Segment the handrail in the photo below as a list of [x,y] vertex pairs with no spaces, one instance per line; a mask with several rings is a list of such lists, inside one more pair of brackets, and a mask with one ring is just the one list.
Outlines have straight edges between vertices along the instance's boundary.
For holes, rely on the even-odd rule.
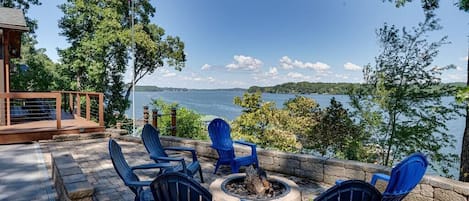
[[[10,99],[39,99],[44,98],[55,99],[56,105],[55,109],[57,124],[57,129],[61,128],[62,97],[69,96],[68,101],[68,106],[70,111],[74,111],[74,115],[80,118],[84,118],[87,120],[91,120],[91,98],[97,98],[98,112],[98,119],[99,126],[104,126],[104,94],[96,92],[88,92],[66,91],[53,91],[51,92],[20,92],[0,93],[0,99],[6,99],[6,110],[4,115],[6,115],[7,125],[11,125],[11,120]],[[86,114],[85,117],[82,117],[80,109],[81,103],[80,103],[82,95],[85,97],[86,105],[85,110]],[[73,109],[73,105],[77,106],[75,112]],[[75,103],[73,96],[75,96]],[[64,106],[67,105],[66,101]]]
[[[86,105],[85,112],[86,110],[85,119],[87,120],[91,120],[91,97],[97,97],[98,99],[98,120],[99,126],[104,126],[104,95],[103,93],[95,92],[89,92],[67,91],[52,91],[54,92],[58,92],[64,94],[68,94],[69,98],[68,104],[69,108],[70,111],[74,111],[74,115],[77,117],[84,118],[82,117],[81,116],[81,96],[85,96]],[[73,109],[74,102],[73,99],[73,94],[75,97],[75,105],[77,106],[75,112]]]
[[56,100],[56,125],[57,129],[61,129],[61,95],[60,93],[48,92],[11,92],[7,93],[0,93],[0,98],[3,99],[7,99],[6,115],[7,121],[7,125],[11,125],[11,118],[10,103],[10,99],[22,99],[43,98],[55,98]]

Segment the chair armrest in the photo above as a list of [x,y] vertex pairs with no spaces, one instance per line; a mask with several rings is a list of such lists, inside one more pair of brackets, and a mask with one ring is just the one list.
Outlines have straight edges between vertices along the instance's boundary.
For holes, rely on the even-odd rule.
[[[159,156],[159,157],[154,156],[150,156],[150,158],[156,161],[174,161],[181,162],[182,167],[185,174],[187,171],[187,170],[184,158],[180,157],[163,157]],[[168,163],[163,163],[166,164]],[[169,166],[172,167],[174,166]]]
[[187,147],[166,147],[162,149],[166,150],[177,151],[182,151],[191,152],[192,156],[192,158],[193,162],[198,160],[197,157],[195,150],[195,149]]
[[242,141],[235,140],[237,141],[234,141],[235,143],[247,146],[256,147],[256,144],[248,142]]
[[257,157],[256,144],[243,141],[233,141],[236,143],[241,145],[250,146],[251,148],[251,155],[252,155],[256,157]]
[[124,183],[128,186],[132,186],[141,187],[150,186],[150,185],[152,181],[129,181],[131,182],[126,182]]
[[345,181],[346,180],[339,179],[335,181],[336,186],[337,185]]
[[375,185],[378,179],[385,180],[383,181],[388,181],[389,183],[390,177],[391,176],[381,173],[376,173],[374,174],[373,174],[370,184],[373,185]]
[[148,169],[161,168],[165,168],[172,167],[171,164],[167,163],[153,163],[151,164],[145,164],[131,167],[131,170],[144,169]]
[[213,146],[212,144],[210,147],[216,150],[229,151],[233,149],[230,149],[226,148],[228,149]]
[[180,157],[171,157],[155,156],[151,156],[150,154],[150,158],[157,161],[184,161],[184,158]]

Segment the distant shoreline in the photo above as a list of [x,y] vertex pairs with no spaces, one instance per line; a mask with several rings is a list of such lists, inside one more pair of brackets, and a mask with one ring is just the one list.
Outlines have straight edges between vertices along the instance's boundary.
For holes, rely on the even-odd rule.
[[[322,94],[341,95],[345,95],[349,93],[351,89],[360,87],[363,83],[341,83],[301,82],[290,82],[272,86],[266,86],[262,87],[258,86],[252,86],[247,89],[241,88],[210,89],[192,89],[184,88],[162,87],[145,85],[136,86],[134,91],[143,92],[151,92],[174,91],[243,91],[251,93],[257,92],[279,94]],[[457,87],[463,87],[467,85],[465,83],[457,82],[452,83],[441,83],[444,85],[451,85]]]

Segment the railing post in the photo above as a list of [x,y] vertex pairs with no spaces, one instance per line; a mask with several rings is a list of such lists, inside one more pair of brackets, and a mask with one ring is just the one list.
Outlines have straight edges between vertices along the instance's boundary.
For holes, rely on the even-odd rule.
[[[6,102],[6,109],[7,125],[10,126],[11,124],[11,115],[10,106],[11,108],[10,103],[10,99],[11,98],[7,97]],[[10,93],[8,92],[7,92],[8,94]]]
[[62,99],[61,97],[61,93],[57,93],[56,96],[56,115],[57,125],[57,129],[60,129],[61,127],[61,99]]
[[171,109],[171,132],[172,136],[176,136],[176,108],[174,107],[172,108]]
[[69,97],[69,109],[70,113],[74,114],[73,113],[73,94],[72,93],[68,93]]
[[104,97],[103,93],[99,93],[99,107],[98,105],[99,109],[99,124],[100,126],[104,126]]
[[152,112],[152,125],[157,129],[158,129],[158,125],[157,121],[158,115],[158,111],[157,109],[153,109]]
[[91,120],[91,105],[90,96],[87,92],[86,95],[86,118],[87,120]]
[[76,108],[77,108],[76,110],[78,117],[81,117],[81,105],[80,100],[81,98],[79,93],[77,93],[76,98]]
[[147,106],[143,106],[143,112],[144,124],[148,124],[149,122],[149,110],[148,112],[149,107]]

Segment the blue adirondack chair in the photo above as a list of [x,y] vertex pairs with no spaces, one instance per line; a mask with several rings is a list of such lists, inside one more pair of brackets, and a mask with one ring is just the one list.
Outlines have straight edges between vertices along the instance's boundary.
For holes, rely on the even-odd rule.
[[[149,200],[154,200],[151,193],[150,188],[151,181],[140,181],[139,177],[132,171],[139,169],[166,168],[171,167],[170,163],[148,164],[131,167],[128,164],[125,159],[120,146],[115,140],[111,139],[109,141],[109,152],[111,160],[115,169],[119,176],[123,181],[125,185],[129,187],[135,195],[134,201],[138,201]],[[147,186],[148,188],[143,189]]]
[[212,143],[211,147],[217,151],[219,157],[215,168],[214,173],[215,175],[220,165],[231,165],[231,173],[238,173],[241,166],[247,166],[253,164],[258,168],[258,161],[256,149],[256,145],[251,143],[239,141],[234,141],[235,143],[251,147],[251,155],[247,156],[237,157],[236,158],[234,149],[233,142],[230,135],[231,131],[230,127],[227,122],[220,118],[216,118],[209,123],[208,130]]
[[423,177],[426,171],[428,164],[426,157],[421,153],[414,153],[406,158],[394,167],[391,172],[391,175],[381,174],[383,173],[377,173],[372,176],[371,184],[375,185],[377,180],[383,180],[388,182],[386,189],[383,193],[383,200],[388,201],[399,201],[406,197],[408,193],[413,190]]
[[[201,182],[204,183],[201,167],[196,154],[195,149],[187,147],[163,147],[159,138],[159,131],[155,129],[152,125],[146,124],[143,129],[141,137],[144,145],[151,158],[157,163],[164,162],[168,162],[175,161],[180,163],[180,165],[176,165],[170,168],[166,168],[165,171],[179,171],[187,174],[191,176],[199,172]],[[187,165],[183,157],[168,157],[166,150],[186,152],[190,152],[192,156],[192,161],[189,163]]]
[[[403,160],[393,168],[390,175],[385,174],[381,173],[377,173],[373,174],[370,184],[376,185],[377,180],[383,180],[388,182],[386,189],[383,193],[383,201],[399,201],[406,197],[408,193],[410,193],[420,181],[423,177],[428,166],[428,162],[425,156],[421,153],[414,153],[409,156]],[[336,183],[337,184],[344,182],[343,180],[337,180]]]
[[347,180],[349,181],[344,181],[332,187],[315,198],[314,201],[377,201],[381,200],[382,196],[380,192],[373,186],[366,182],[359,180]]
[[179,172],[169,172],[158,176],[151,184],[150,187],[155,200],[168,201],[211,201],[212,197],[211,193],[192,178],[186,175]]

